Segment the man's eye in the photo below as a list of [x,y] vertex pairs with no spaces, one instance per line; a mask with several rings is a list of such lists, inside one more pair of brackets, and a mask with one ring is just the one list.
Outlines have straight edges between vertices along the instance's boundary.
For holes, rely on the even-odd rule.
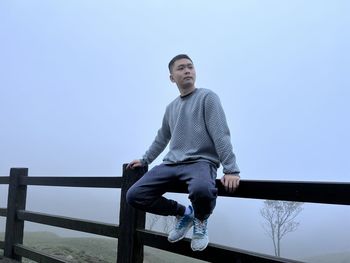
[[178,70],[183,70],[185,68],[183,67],[179,67]]

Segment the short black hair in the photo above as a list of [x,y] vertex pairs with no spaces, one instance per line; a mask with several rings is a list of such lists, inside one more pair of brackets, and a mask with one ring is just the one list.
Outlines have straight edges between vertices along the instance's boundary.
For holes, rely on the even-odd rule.
[[193,63],[192,59],[187,55],[185,54],[181,54],[177,55],[169,61],[168,67],[170,72],[171,73],[174,63],[178,60],[183,59],[187,59],[191,61]]

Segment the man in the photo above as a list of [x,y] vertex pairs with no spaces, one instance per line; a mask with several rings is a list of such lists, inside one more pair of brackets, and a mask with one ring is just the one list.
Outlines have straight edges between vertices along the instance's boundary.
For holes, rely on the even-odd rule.
[[[239,171],[232,148],[229,129],[226,120],[219,98],[214,92],[206,89],[199,89],[195,88],[196,72],[192,60],[185,54],[176,55],[169,63],[170,80],[177,85],[180,95],[168,105],[160,128],[155,139],[142,159],[134,160],[128,164],[127,169],[143,166],[151,163],[165,148],[170,141],[169,150],[162,163],[149,171],[128,190],[127,197],[127,202],[134,207],[144,211],[160,215],[172,215],[176,216],[175,228],[169,233],[168,240],[172,243],[184,238],[189,229],[193,226],[193,234],[190,248],[195,251],[201,251],[205,249],[209,242],[207,227],[207,221],[216,204],[217,190],[215,183],[217,169],[222,163],[224,175],[220,180],[227,191],[233,192],[239,185]],[[186,207],[173,200],[168,199],[162,196],[174,182],[185,182],[188,186],[189,196],[192,206]]]

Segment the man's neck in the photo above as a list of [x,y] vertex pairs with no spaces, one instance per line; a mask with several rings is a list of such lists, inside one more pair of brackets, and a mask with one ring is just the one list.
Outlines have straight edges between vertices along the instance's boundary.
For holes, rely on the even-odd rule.
[[195,86],[191,86],[193,87],[181,88],[179,88],[180,94],[181,98],[182,97],[186,96],[190,94],[195,90]]

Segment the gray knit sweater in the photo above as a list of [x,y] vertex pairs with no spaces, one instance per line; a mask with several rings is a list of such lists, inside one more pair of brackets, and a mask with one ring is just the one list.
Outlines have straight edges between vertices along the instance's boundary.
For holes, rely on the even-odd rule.
[[224,174],[239,173],[239,169],[236,163],[236,159],[232,149],[232,145],[230,139],[230,133],[222,106],[218,96],[213,92],[207,89],[196,89],[190,94],[183,97],[179,96],[167,106],[165,114],[163,118],[162,125],[157,134],[153,142],[142,158],[142,162],[149,165],[165,148],[170,140],[169,151],[163,159],[164,163],[169,164],[184,163],[198,161],[206,161],[215,164],[218,168],[221,162]]

